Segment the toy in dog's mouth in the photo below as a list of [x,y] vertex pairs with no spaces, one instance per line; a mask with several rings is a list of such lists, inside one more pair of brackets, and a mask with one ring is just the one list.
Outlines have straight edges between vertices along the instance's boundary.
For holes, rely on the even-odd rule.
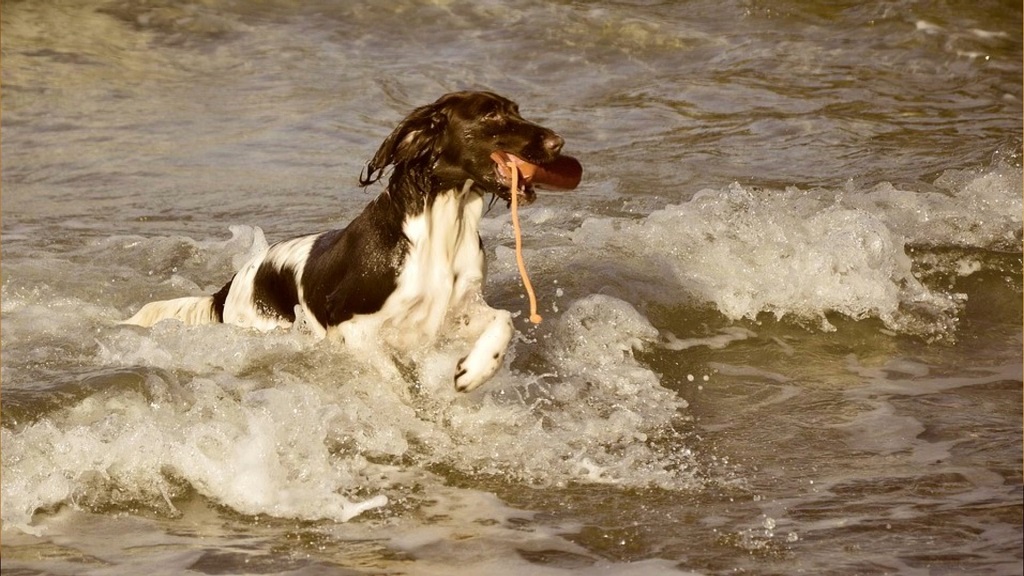
[[491,158],[495,163],[495,172],[501,188],[498,195],[507,200],[511,198],[512,177],[510,164],[514,165],[518,175],[518,198],[523,204],[530,203],[535,199],[534,186],[545,189],[556,190],[571,190],[577,187],[582,177],[582,165],[572,156],[560,156],[549,162],[541,164],[535,164],[504,151],[496,151],[491,154]]

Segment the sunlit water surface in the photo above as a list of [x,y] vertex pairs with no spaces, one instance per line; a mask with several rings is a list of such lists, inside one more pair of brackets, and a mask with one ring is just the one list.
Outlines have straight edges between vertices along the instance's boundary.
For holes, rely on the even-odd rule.
[[[71,0],[59,3],[9,0],[2,4],[2,571],[13,574],[946,574],[1022,573],[1021,5],[1009,2],[663,2],[290,2]],[[263,335],[227,326],[133,328],[115,324],[149,300],[217,290],[252,249],[290,236],[345,225],[380,189],[358,189],[358,172],[393,126],[411,109],[456,89],[491,89],[517,100],[526,116],[560,131],[587,171],[573,194],[545,194],[523,213],[527,258],[546,321],[535,327],[526,322],[508,212],[497,204],[483,220],[490,303],[517,312],[517,338],[503,370],[481,390],[461,396],[450,386],[457,341],[419,352],[401,380],[298,329]]]

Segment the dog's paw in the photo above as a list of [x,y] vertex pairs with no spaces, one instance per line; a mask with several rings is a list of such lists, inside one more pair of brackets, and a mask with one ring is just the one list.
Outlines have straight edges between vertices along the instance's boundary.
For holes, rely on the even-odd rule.
[[503,352],[498,352],[489,357],[485,357],[480,354],[471,354],[457,363],[454,381],[456,390],[460,392],[468,392],[478,387],[490,379],[502,365],[504,356]]
[[454,380],[456,390],[463,392],[468,392],[478,387],[490,379],[502,365],[505,354],[514,332],[510,316],[505,313],[495,315],[490,323],[474,344],[469,354],[458,362],[456,366]]

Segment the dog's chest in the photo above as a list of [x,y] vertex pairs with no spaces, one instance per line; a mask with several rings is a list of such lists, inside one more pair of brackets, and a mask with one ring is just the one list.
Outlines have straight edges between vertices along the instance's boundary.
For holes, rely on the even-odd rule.
[[402,347],[413,347],[427,344],[435,339],[449,311],[460,307],[467,299],[479,293],[484,277],[484,258],[479,235],[479,223],[482,215],[483,199],[479,194],[468,190],[452,190],[439,195],[419,214],[407,217],[403,224],[403,231],[408,241],[409,250],[397,278],[395,291],[386,301],[380,313],[388,338],[397,339],[396,344]]

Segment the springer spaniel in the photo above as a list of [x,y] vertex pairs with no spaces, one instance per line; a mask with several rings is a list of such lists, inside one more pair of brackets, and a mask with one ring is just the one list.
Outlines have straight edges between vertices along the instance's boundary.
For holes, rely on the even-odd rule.
[[[455,92],[414,110],[383,142],[358,182],[365,187],[381,179],[386,168],[392,166],[387,186],[347,227],[279,242],[250,259],[217,294],[148,303],[124,323],[148,327],[164,319],[176,319],[189,324],[228,323],[264,331],[293,324],[299,308],[317,336],[341,338],[347,346],[358,347],[383,345],[397,352],[408,352],[433,343],[444,327],[454,325],[458,335],[474,343],[454,368],[455,389],[469,392],[487,381],[499,368],[514,332],[510,312],[489,307],[480,295],[485,273],[485,257],[478,229],[487,192],[510,202],[514,192],[524,204],[535,199],[534,186],[571,190],[579,183],[583,169],[575,159],[560,154],[565,141],[551,130],[521,118],[516,103],[490,92]],[[517,170],[518,190],[511,190],[512,166]]]

